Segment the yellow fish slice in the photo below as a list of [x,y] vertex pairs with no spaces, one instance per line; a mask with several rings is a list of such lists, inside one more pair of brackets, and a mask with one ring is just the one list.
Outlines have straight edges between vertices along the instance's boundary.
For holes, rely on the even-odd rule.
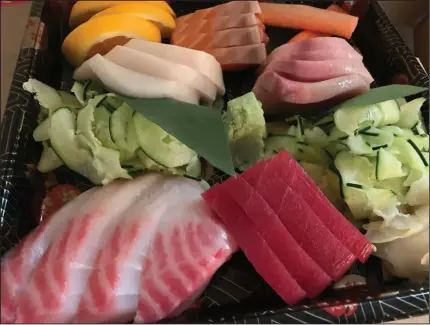
[[160,30],[163,38],[170,38],[171,35],[176,26],[175,20],[168,12],[157,5],[152,4],[152,2],[143,2],[138,4],[128,4],[120,5],[106,9],[94,15],[91,19],[93,19],[104,16],[122,14],[134,15],[135,16],[146,19],[154,23]]
[[167,11],[173,18],[176,18],[176,14],[166,1],[77,1],[73,6],[71,12],[69,20],[69,25],[72,29],[83,23],[87,21],[94,15],[103,10],[114,7],[119,5],[130,4],[141,4],[147,2],[160,8]]
[[84,61],[96,54],[104,55],[117,45],[124,45],[131,39],[137,39],[146,40],[152,42],[161,42],[161,34],[159,28],[151,22],[145,19],[136,16],[124,15],[109,15],[90,20],[79,26],[68,35],[64,41],[62,47],[62,52],[66,59],[72,66],[77,67],[81,65]]

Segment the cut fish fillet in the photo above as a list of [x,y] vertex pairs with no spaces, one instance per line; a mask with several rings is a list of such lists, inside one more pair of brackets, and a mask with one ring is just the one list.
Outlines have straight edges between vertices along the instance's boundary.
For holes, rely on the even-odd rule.
[[363,93],[370,89],[369,83],[360,75],[355,74],[339,77],[324,81],[312,83],[306,83],[293,81],[283,77],[276,72],[268,71],[262,74],[258,79],[253,89],[254,92],[259,101],[261,101],[265,110],[274,110],[278,108],[284,108],[288,109],[289,104],[301,105],[323,103],[328,100],[335,101],[345,100]]
[[104,57],[110,61],[130,70],[150,76],[173,81],[183,84],[199,92],[199,94],[206,102],[211,103],[216,99],[217,90],[214,84],[207,78],[199,72],[185,65],[177,64],[150,54],[122,46],[117,46],[104,56]]
[[171,41],[174,44],[178,43],[182,37],[187,37],[191,35],[191,34],[208,33],[224,30],[232,28],[241,28],[250,27],[258,25],[264,30],[264,26],[260,18],[254,13],[246,13],[244,14],[235,15],[235,19],[230,19],[232,18],[228,16],[216,17],[211,19],[199,20],[195,20],[190,24],[186,23],[178,24],[173,32]]
[[220,95],[224,95],[225,89],[221,67],[220,65],[214,57],[206,52],[189,49],[173,45],[152,42],[148,42],[134,39],[124,45],[125,47],[150,54],[174,63],[186,65],[201,73],[211,80],[216,86]]
[[219,185],[216,185],[202,195],[205,200],[223,221],[229,231],[233,235],[239,246],[257,271],[262,277],[278,294],[284,301],[291,305],[295,304],[301,300],[306,296],[305,292],[292,277],[264,239],[260,232],[249,220],[244,212],[236,202],[228,195],[221,190]]
[[265,70],[265,72],[269,71],[278,73],[280,75],[290,80],[304,82],[317,82],[345,76],[353,74],[361,75],[369,84],[373,82],[373,78],[360,60],[352,59],[342,59],[318,61],[294,60],[285,60],[282,58],[273,62]]
[[240,70],[246,68],[250,66],[259,65],[264,63],[266,59],[266,47],[262,42],[261,44],[243,46],[227,47],[229,48],[211,49],[207,50],[206,52],[214,56],[221,65],[223,71],[229,71]]
[[230,195],[242,208],[250,220],[259,231],[272,250],[284,265],[284,266],[294,279],[305,291],[307,295],[312,298],[318,295],[330,285],[331,279],[310,257],[293,238],[274,211],[252,186],[240,177],[232,177],[223,183],[222,189]]
[[166,317],[174,316],[182,311],[192,298],[196,297],[211,278],[213,274],[229,257],[236,248],[235,244],[221,225],[215,221],[213,213],[201,198],[202,189],[199,183],[183,178],[175,178],[167,184],[175,188],[175,195],[181,197],[180,204],[169,204],[164,216],[153,235],[152,248],[145,257],[143,261],[143,270],[140,277],[140,286],[138,308],[135,323],[150,323],[158,321]]
[[93,267],[99,250],[104,244],[115,227],[124,216],[124,212],[130,204],[136,200],[140,193],[154,183],[156,179],[152,174],[132,181],[117,181],[102,187],[92,196],[90,200],[77,209],[73,217],[69,222],[65,231],[58,235],[53,241],[32,273],[26,286],[19,298],[17,303],[18,307],[16,322],[21,323],[67,323],[73,320],[82,294],[86,290],[87,280]]
[[165,80],[136,72],[125,68],[117,64],[110,61],[99,54],[96,55],[84,62],[74,73],[74,79],[81,81],[90,79],[99,81],[109,90],[127,96],[141,98],[169,98],[184,102],[195,104],[199,104],[199,96],[197,91],[187,86],[174,81]]
[[277,170],[279,170],[282,178],[300,193],[303,198],[315,213],[317,213],[320,219],[333,235],[341,241],[362,263],[366,262],[370,255],[374,252],[374,248],[370,241],[355,228],[330,202],[309,176],[303,172],[301,167],[287,151],[281,151],[271,162]]
[[263,29],[258,26],[252,26],[254,27],[236,28],[223,30],[214,32],[185,35],[172,44],[197,50],[205,51],[211,49],[223,48],[235,46],[243,46],[263,43],[267,43],[268,39]]
[[[259,163],[241,175],[245,180],[257,190],[279,217],[282,223],[293,237],[316,263],[335,281],[339,280],[348,270],[355,261],[355,257],[330,231],[321,221],[317,215],[301,196],[303,194],[291,185],[291,179],[289,183],[283,180],[275,164],[271,164],[276,158],[276,155],[270,159]],[[294,170],[291,177],[297,177],[304,170]]]
[[215,17],[219,17],[228,16],[232,19],[234,19],[236,15],[247,13],[253,13],[257,15],[261,16],[262,12],[258,1],[233,1],[206,9],[198,10],[190,14],[176,18],[177,25],[182,24],[190,24],[193,22],[205,20]]
[[20,293],[24,288],[32,271],[36,266],[56,236],[64,230],[70,220],[74,216],[74,212],[81,206],[87,203],[94,193],[95,189],[91,189],[83,193],[59,210],[53,217],[48,219],[48,221],[41,224],[22,241],[18,246],[14,248],[2,259],[1,266],[1,323],[14,323],[16,318],[17,302]]

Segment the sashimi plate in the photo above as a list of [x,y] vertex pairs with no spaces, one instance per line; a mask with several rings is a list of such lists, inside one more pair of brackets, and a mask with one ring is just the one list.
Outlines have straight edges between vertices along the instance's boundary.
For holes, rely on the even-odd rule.
[[[57,89],[70,90],[72,83],[72,69],[61,56],[61,45],[66,33],[70,5],[67,1],[33,0],[32,7],[1,127],[0,144],[0,223],[1,256],[37,225],[41,202],[48,187],[57,184],[71,184],[84,191],[92,186],[87,180],[63,167],[50,174],[40,174],[35,167],[41,153],[41,147],[34,142],[32,132],[36,126],[39,107],[31,96],[22,89],[22,84],[31,76]],[[378,258],[371,258],[367,264],[355,267],[338,286],[327,291],[316,300],[306,301],[297,306],[288,307],[259,276],[241,253],[237,253],[216,274],[194,306],[182,315],[169,321],[184,323],[204,322],[215,323],[376,323],[429,313],[429,293],[428,284],[413,284],[385,279]],[[400,77],[408,80],[410,84],[429,88],[429,77],[395,29],[377,2],[372,0],[368,13],[360,22],[351,42],[363,53],[365,64],[375,79],[375,85],[389,84]],[[225,73],[226,94],[223,100],[227,101],[251,91],[256,79],[254,71]],[[171,4],[178,16],[203,8],[212,6],[216,2],[202,1],[182,1]],[[269,50],[288,41],[297,31],[268,27],[267,32],[270,38]],[[225,180],[228,176],[216,170],[210,184]],[[302,1],[323,8],[327,6],[323,1]],[[428,100],[423,109],[423,115],[428,126]],[[301,1],[286,1],[293,4]]]

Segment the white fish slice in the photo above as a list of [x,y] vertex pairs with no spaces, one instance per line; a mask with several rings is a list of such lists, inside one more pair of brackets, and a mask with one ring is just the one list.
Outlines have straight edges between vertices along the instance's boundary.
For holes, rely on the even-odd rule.
[[214,84],[207,78],[199,72],[194,69],[182,64],[178,64],[156,56],[151,54],[146,53],[122,46],[117,46],[104,56],[104,57],[110,61],[115,63],[125,68],[147,75],[167,80],[171,80],[186,85],[199,92],[200,95],[206,102],[211,103],[216,99],[217,90]]
[[184,102],[195,104],[199,104],[199,96],[197,91],[187,86],[174,81],[166,80],[143,74],[127,69],[105,58],[99,54],[97,54],[86,61],[78,68],[74,72],[74,79],[78,81],[90,80],[96,80],[102,83],[110,91],[123,95],[139,98],[169,98]]
[[149,42],[137,39],[133,39],[123,46],[150,54],[178,64],[186,65],[198,71],[210,79],[214,83],[218,90],[219,95],[224,95],[225,89],[221,67],[217,60],[211,55],[205,52],[168,44]]
[[95,191],[95,187],[83,193],[71,201],[35,229],[17,246],[7,253],[1,262],[1,323],[12,323],[15,321],[18,295],[24,288],[32,271],[45,253],[51,243],[65,228],[70,220],[77,215],[72,212],[77,211],[80,207],[91,199]]
[[18,308],[16,322],[21,323],[67,323],[73,321],[81,296],[86,288],[87,280],[99,251],[103,247],[105,242],[118,223],[123,219],[125,210],[129,207],[144,190],[153,185],[157,178],[150,174],[132,181],[117,181],[98,189],[88,202],[83,205],[75,212],[76,216],[68,223],[66,230],[59,234],[54,240],[31,275],[29,281],[18,300]]

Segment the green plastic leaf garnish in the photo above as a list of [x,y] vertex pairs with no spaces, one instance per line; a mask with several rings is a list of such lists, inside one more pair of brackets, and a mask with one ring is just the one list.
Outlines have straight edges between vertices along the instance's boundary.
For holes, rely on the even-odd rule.
[[229,148],[228,139],[220,111],[206,107],[177,101],[170,99],[146,99],[123,97],[123,100],[134,109],[175,137],[181,142],[199,154],[215,167],[232,176],[236,175],[235,173]]
[[417,94],[429,90],[426,88],[408,85],[390,85],[371,89],[370,91],[364,94],[357,96],[342,103],[334,107],[333,110],[336,110],[342,108],[346,108],[353,107],[370,105],[405,97]]

